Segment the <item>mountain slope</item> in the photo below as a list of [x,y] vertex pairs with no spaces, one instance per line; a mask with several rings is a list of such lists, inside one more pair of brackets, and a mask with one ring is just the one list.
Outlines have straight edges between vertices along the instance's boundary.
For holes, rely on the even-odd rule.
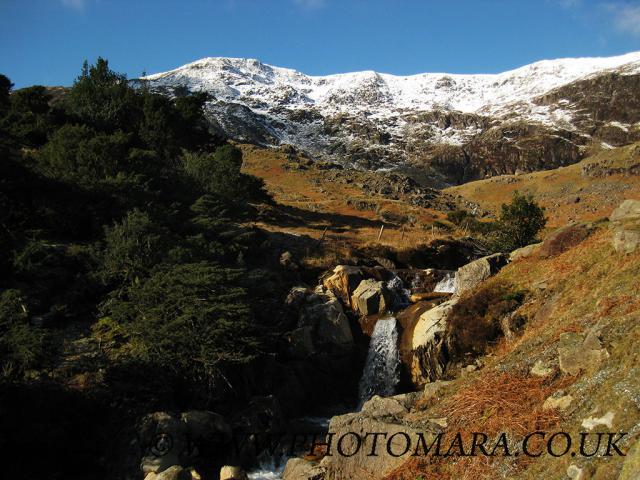
[[270,66],[252,59],[206,58],[171,71],[143,77],[151,88],[177,95],[181,89],[207,92],[212,96],[207,108],[209,116],[215,126],[237,141],[266,145],[290,144],[312,155],[365,168],[401,168],[425,183],[437,186],[456,184],[497,174],[553,168],[578,161],[590,145],[619,146],[640,139],[640,106],[637,100],[640,89],[640,51],[616,57],[547,60],[495,75],[457,75],[429,73],[401,77],[369,71],[325,76],[309,76],[294,70]]

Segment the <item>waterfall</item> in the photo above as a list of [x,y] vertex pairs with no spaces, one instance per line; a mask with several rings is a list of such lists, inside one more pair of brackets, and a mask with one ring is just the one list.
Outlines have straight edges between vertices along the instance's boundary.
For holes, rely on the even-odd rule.
[[392,395],[399,380],[399,371],[400,359],[398,347],[398,333],[395,318],[392,317],[378,320],[372,334],[364,370],[359,386],[359,396],[360,408],[368,400],[375,395],[386,396]]
[[447,272],[443,278],[436,284],[433,291],[436,293],[455,293],[456,289],[456,278],[457,272]]

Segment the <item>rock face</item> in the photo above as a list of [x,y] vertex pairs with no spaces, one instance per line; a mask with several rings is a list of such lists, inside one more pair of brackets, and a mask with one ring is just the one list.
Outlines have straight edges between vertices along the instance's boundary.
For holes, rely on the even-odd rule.
[[322,293],[317,293],[302,287],[294,287],[286,299],[291,308],[297,310],[298,320],[298,327],[288,337],[291,353],[295,356],[306,357],[317,351],[338,352],[349,350],[353,345],[353,338],[349,322],[345,314],[341,303],[332,292]]
[[615,250],[619,253],[630,254],[637,250],[640,246],[640,201],[636,200],[626,200],[617,208],[616,208],[610,217],[611,228],[613,229],[613,237],[612,244]]
[[578,223],[564,226],[556,230],[546,237],[539,250],[541,256],[547,258],[558,256],[574,246],[579,244],[591,235],[594,230],[593,226],[588,224]]
[[205,58],[172,71],[149,76],[144,81],[154,90],[171,94],[181,88],[209,93],[211,97],[205,108],[213,128],[240,142],[272,146],[287,144],[323,160],[338,161],[367,169],[394,166],[424,183],[439,187],[482,178],[486,176],[553,168],[581,160],[587,144],[605,142],[610,145],[620,145],[640,139],[640,132],[631,126],[640,119],[640,105],[636,97],[640,80],[640,54],[633,53],[619,57],[592,59],[563,59],[540,62],[496,75],[475,75],[423,74],[401,77],[373,72],[358,72],[314,78],[296,71],[267,65],[253,59]]
[[638,472],[640,472],[640,440],[637,440],[627,454],[627,456],[624,462],[623,467],[618,480],[638,480]]
[[508,259],[507,255],[501,253],[497,253],[492,255],[481,258],[470,263],[458,269],[457,278],[456,295],[460,295],[472,289],[481,282],[498,272],[504,266],[508,263]]
[[[417,429],[408,422],[403,422],[403,418],[420,395],[402,395],[383,399],[375,396],[363,407],[362,411],[335,417],[331,421],[329,430],[331,437],[331,455],[324,458],[321,464],[326,468],[325,480],[347,480],[382,479],[392,470],[408,460],[416,447],[418,433],[423,433],[427,446],[433,442],[434,434],[426,428]],[[374,450],[374,439],[371,432],[379,432]],[[404,452],[408,444],[406,434],[409,438],[409,448]],[[345,454],[349,456],[339,454],[338,449]],[[377,455],[369,455],[373,450]],[[387,449],[396,455],[389,454]]]
[[457,303],[457,299],[452,299],[424,312],[420,317],[413,331],[412,346],[413,350],[412,354],[411,373],[412,381],[416,386],[421,387],[426,383],[441,379],[444,375],[448,358],[445,334],[446,330],[446,320],[453,307]]

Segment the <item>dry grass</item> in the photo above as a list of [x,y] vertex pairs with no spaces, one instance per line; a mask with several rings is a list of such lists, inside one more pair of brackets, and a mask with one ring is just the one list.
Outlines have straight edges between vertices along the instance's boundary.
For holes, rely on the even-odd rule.
[[[487,210],[498,214],[501,204],[509,202],[515,190],[532,193],[545,208],[549,219],[549,227],[554,228],[564,225],[570,221],[593,221],[609,215],[614,208],[627,198],[640,199],[640,176],[634,175],[616,174],[604,177],[586,177],[582,175],[582,165],[596,163],[612,167],[618,167],[638,162],[636,143],[629,146],[606,151],[599,152],[577,164],[553,170],[520,175],[505,175],[477,181],[446,189],[448,193],[461,195],[470,200],[477,202]],[[579,202],[574,202],[579,196]]]

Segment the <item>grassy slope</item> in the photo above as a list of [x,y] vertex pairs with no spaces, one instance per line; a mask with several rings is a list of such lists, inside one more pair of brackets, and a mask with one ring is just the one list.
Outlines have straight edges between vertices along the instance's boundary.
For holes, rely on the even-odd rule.
[[498,211],[502,203],[508,203],[515,190],[532,193],[541,204],[546,207],[549,218],[549,227],[558,227],[574,220],[590,221],[606,216],[626,198],[640,199],[640,176],[636,175],[615,174],[610,176],[594,178],[582,175],[582,168],[592,163],[607,167],[627,167],[640,164],[640,142],[625,147],[602,151],[577,164],[553,170],[517,175],[507,175],[494,177],[446,189],[445,192],[455,195],[460,195],[479,204],[485,209],[494,213]]
[[[424,243],[439,235],[432,227],[434,221],[444,218],[443,212],[413,206],[398,200],[368,194],[358,187],[356,182],[349,183],[327,182],[322,178],[322,172],[314,168],[302,169],[286,168],[292,164],[285,153],[279,150],[265,149],[248,145],[240,145],[243,151],[243,171],[263,179],[269,192],[287,215],[287,221],[265,220],[257,225],[267,230],[303,235],[319,239],[327,227],[325,237],[327,243],[349,247],[360,247],[372,244],[378,244],[400,248]],[[405,223],[384,221],[381,212],[398,216],[409,216],[413,221]],[[353,206],[354,201],[364,201],[375,205],[374,209],[359,209]],[[380,228],[384,223],[385,227],[381,240],[377,240]]]

